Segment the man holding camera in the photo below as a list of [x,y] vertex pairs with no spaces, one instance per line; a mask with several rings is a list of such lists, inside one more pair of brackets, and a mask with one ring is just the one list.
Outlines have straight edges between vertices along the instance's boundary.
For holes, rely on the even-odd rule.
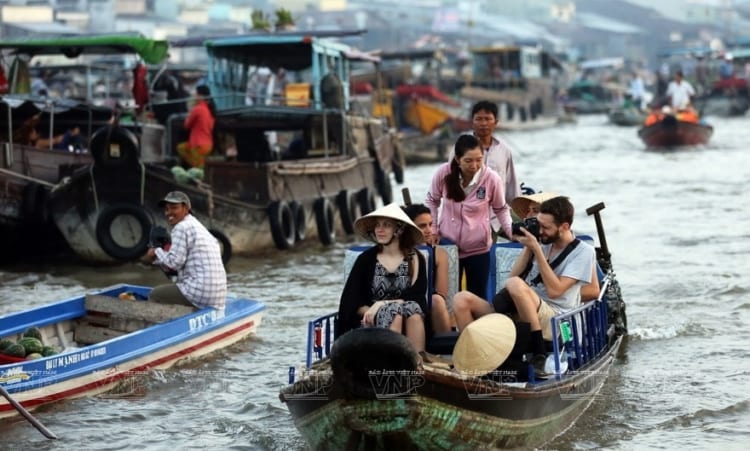
[[[518,321],[530,323],[531,339],[530,346],[534,356],[534,367],[538,374],[542,374],[546,355],[545,340],[553,340],[550,320],[554,315],[568,311],[578,306],[581,301],[581,287],[591,282],[592,268],[595,264],[595,249],[579,241],[570,230],[575,209],[567,197],[559,196],[542,202],[538,216],[538,237],[523,226],[514,236],[524,247],[513,266],[504,288],[493,300],[492,304],[468,292],[460,292],[454,298],[454,309],[457,325],[462,331],[472,320],[501,309],[501,313],[517,313]],[[530,224],[527,219],[524,224]]]

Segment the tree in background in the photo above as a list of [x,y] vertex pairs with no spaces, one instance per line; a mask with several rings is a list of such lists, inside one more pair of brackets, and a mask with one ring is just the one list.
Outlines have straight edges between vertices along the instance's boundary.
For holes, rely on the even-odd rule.
[[252,30],[257,31],[271,31],[271,24],[269,19],[263,11],[255,9],[251,14]]

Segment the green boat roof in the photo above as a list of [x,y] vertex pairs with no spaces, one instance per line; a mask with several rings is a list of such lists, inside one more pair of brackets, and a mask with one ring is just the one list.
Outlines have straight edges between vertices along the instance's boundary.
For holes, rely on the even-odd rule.
[[138,34],[127,34],[95,35],[69,36],[45,38],[28,38],[4,40],[0,40],[0,49],[13,49],[12,53],[21,54],[27,54],[32,56],[41,55],[64,55],[70,58],[75,58],[82,54],[136,54],[148,64],[157,64],[166,59],[168,54],[168,41],[150,39]]

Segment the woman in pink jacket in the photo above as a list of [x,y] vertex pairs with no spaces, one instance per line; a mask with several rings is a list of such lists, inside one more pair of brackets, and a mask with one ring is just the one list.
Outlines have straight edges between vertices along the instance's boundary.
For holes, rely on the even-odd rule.
[[440,166],[434,175],[425,202],[432,212],[432,216],[438,218],[434,235],[451,240],[459,248],[459,277],[465,273],[467,290],[481,297],[486,295],[492,239],[490,220],[490,212],[494,211],[507,237],[511,235],[511,219],[509,206],[505,203],[504,182],[496,172],[483,166],[483,150],[477,138],[472,135],[461,135],[455,145],[455,154],[451,161]]

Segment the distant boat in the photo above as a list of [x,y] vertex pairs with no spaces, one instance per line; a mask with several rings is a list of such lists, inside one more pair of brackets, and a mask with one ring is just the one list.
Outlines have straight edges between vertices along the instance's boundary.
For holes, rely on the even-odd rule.
[[701,122],[691,122],[680,120],[673,115],[668,114],[662,119],[648,126],[644,126],[638,130],[638,135],[648,148],[669,148],[707,144],[713,133],[713,127],[707,123]]
[[645,120],[648,116],[634,107],[619,107],[609,111],[608,115],[609,121],[613,124],[621,126],[631,126],[642,125]]

